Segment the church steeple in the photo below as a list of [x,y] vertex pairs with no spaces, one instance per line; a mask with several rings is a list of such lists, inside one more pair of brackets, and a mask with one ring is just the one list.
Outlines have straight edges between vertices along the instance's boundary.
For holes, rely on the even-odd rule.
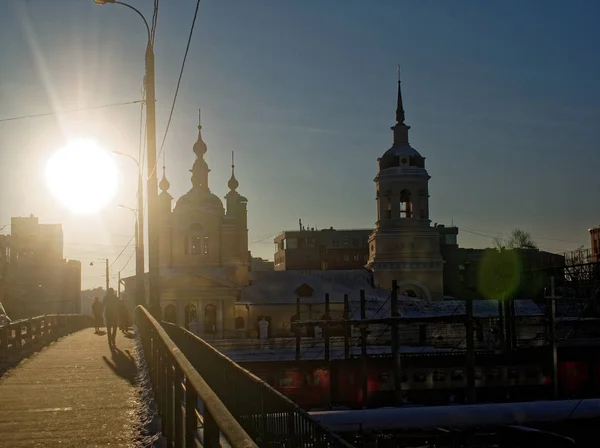
[[192,168],[192,183],[193,187],[208,190],[208,175],[210,171],[204,157],[207,151],[207,146],[202,137],[201,113],[199,109],[198,119],[199,119],[197,140],[193,146],[193,150],[197,157]]
[[159,216],[160,214],[163,223],[167,222],[165,220],[169,217],[172,209],[172,197],[167,190],[170,188],[170,183],[167,179],[166,175],[165,156],[163,152],[163,175],[159,185],[161,192],[159,195],[158,200]]
[[228,186],[230,190],[234,191],[238,188],[239,184],[239,183],[235,177],[235,173],[234,171],[235,167],[234,160],[234,153],[232,150],[232,158],[231,173],[231,177],[228,182]]
[[405,122],[405,112],[403,107],[403,103],[401,89],[400,71],[400,67],[398,64],[398,90],[397,97],[396,120],[396,124],[391,128],[393,131],[393,142],[395,146],[409,146],[408,137],[408,130],[411,128],[403,122]]
[[170,182],[167,180],[166,175],[166,170],[165,157],[163,152],[163,175],[161,180],[159,184],[159,188],[160,188],[162,193],[167,193],[167,192],[170,187]]

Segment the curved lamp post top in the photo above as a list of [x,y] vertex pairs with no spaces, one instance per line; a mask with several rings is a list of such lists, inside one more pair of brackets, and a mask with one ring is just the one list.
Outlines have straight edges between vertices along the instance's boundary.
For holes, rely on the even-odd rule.
[[148,36],[148,42],[150,46],[152,42],[150,27],[144,15],[136,8],[126,3],[120,1],[114,0],[94,0],[95,4],[103,5],[108,3],[113,4],[118,4],[126,7],[132,10],[138,14],[142,19],[146,28]]

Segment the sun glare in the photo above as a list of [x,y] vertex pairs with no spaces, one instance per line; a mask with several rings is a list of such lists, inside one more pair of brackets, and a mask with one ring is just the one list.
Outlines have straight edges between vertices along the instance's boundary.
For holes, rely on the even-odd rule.
[[96,213],[111,201],[116,192],[118,184],[117,168],[111,156],[91,140],[80,139],[72,141],[53,155],[46,164],[46,178],[48,186],[55,197],[74,213],[83,214]]

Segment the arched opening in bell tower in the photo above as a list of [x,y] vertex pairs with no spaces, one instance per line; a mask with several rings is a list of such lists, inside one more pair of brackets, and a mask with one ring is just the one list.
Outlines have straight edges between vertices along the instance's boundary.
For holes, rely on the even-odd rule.
[[400,218],[412,218],[412,211],[411,194],[409,190],[403,189],[400,194]]

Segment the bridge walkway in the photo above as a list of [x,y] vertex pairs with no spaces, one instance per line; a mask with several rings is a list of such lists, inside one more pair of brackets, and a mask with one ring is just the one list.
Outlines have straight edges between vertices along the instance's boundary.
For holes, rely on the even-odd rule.
[[45,447],[78,447],[134,447],[139,437],[139,418],[141,407],[140,395],[136,386],[137,369],[134,357],[134,341],[119,332],[116,350],[110,350],[106,335],[95,335],[93,329],[88,328],[61,338],[19,364],[0,378],[0,448]]

